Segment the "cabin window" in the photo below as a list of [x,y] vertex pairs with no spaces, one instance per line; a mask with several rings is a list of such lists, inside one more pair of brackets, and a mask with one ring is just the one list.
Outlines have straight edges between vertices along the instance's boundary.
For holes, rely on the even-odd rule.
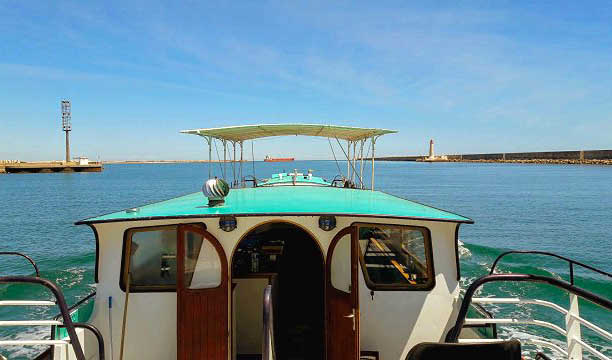
[[347,293],[351,293],[351,235],[350,233],[343,236],[337,243],[332,255],[331,262],[331,283],[333,287]]
[[426,290],[434,287],[433,266],[433,258],[431,248],[430,234],[428,228],[410,226],[377,224],[356,224],[358,230],[360,253],[360,260],[367,286],[373,290]]
[[125,237],[122,263],[123,275],[121,281],[121,287],[124,291],[129,272],[130,282],[130,292],[163,291],[175,291],[176,287],[177,269],[176,255],[177,251],[177,226],[163,226],[157,227],[131,229],[127,231]]
[[185,235],[184,244],[185,248],[184,269],[184,286],[189,289],[197,289],[214,288],[221,285],[221,260],[218,253],[211,242],[198,233],[190,231],[185,231]]

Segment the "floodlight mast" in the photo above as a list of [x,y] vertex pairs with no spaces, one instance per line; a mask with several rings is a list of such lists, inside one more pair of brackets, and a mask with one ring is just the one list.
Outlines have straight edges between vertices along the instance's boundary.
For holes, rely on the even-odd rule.
[[69,133],[71,130],[71,104],[69,100],[61,100],[62,123],[62,127],[65,134],[66,143],[66,147],[65,160],[67,164],[70,160],[70,152],[69,137]]

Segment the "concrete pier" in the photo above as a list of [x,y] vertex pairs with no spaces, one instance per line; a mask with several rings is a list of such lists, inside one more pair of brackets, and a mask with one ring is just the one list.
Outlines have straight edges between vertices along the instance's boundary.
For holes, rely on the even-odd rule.
[[77,162],[34,162],[30,163],[24,162],[20,162],[20,163],[0,165],[0,166],[4,167],[4,172],[9,173],[57,173],[61,172],[65,173],[80,172],[101,172],[103,168],[102,163],[91,162],[88,164],[80,164]]

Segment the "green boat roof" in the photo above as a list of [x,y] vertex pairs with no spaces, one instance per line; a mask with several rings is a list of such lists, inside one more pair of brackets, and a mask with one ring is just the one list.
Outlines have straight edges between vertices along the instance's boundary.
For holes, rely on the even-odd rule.
[[265,215],[285,216],[296,215],[323,215],[379,217],[399,218],[466,223],[474,223],[471,219],[419,203],[407,200],[379,191],[331,187],[309,186],[275,186],[266,187],[231,189],[223,204],[209,208],[207,198],[200,192],[164,201],[142,206],[135,209],[116,212],[79,221],[75,224],[87,224],[108,222],[178,218],[191,218],[214,217],[226,215],[244,216]]

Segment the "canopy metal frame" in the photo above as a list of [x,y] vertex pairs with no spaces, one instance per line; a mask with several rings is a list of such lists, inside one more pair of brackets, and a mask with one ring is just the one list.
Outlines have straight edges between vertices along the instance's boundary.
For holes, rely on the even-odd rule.
[[[354,183],[358,180],[360,189],[366,189],[363,181],[364,161],[368,157],[363,155],[369,139],[368,154],[371,150],[371,190],[374,190],[375,178],[375,149],[376,142],[380,136],[398,132],[393,130],[370,128],[362,128],[343,126],[304,124],[266,124],[262,125],[250,125],[203,129],[184,130],[180,133],[200,135],[208,144],[209,178],[212,178],[212,147],[216,139],[223,144],[223,165],[221,169],[222,176],[227,179],[227,150],[228,143],[232,146],[233,154],[231,158],[232,164],[232,187],[245,186],[243,171],[244,151],[243,146],[245,140],[253,140],[266,137],[296,135],[324,137],[328,138],[335,138],[346,158],[347,168],[346,180]],[[240,146],[240,165],[236,171],[236,145]],[[339,140],[346,140],[346,151]]]

